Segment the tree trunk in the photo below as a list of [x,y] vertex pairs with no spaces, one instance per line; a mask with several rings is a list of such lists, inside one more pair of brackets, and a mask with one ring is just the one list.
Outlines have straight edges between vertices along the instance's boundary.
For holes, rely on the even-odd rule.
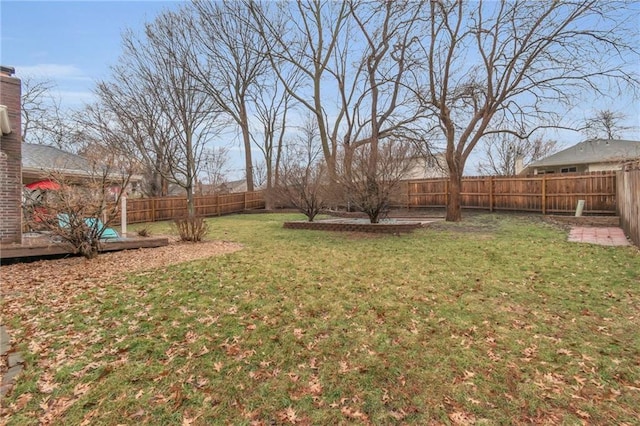
[[273,210],[273,199],[272,195],[273,189],[272,191],[273,185],[273,176],[272,163],[270,155],[265,159],[266,169],[266,188],[264,192],[265,204],[265,210]]
[[264,191],[265,210],[273,210],[274,206],[273,193],[273,188],[270,182],[267,182],[267,186]]
[[455,147],[454,138],[455,131],[453,125],[448,116],[444,122],[447,132],[447,147],[445,155],[449,176],[446,203],[446,221],[457,222],[462,221],[461,208],[461,196],[462,176],[464,167],[464,163],[466,159]]
[[449,180],[447,204],[446,217],[446,221],[458,222],[462,220],[461,211],[461,194],[462,172],[458,167],[454,171],[450,165],[449,176]]
[[241,101],[240,108],[240,118],[241,122],[240,125],[242,134],[244,150],[245,150],[245,167],[247,190],[249,192],[253,192],[254,190],[253,167],[251,149],[251,140],[246,107],[243,100]]
[[371,212],[370,214],[369,212],[369,219],[371,224],[378,224],[380,220],[379,218],[380,214],[379,212],[374,212],[376,213]]
[[190,184],[186,189],[187,193],[187,213],[189,218],[191,218],[195,217],[195,213],[196,213],[194,196],[193,192],[193,188]]

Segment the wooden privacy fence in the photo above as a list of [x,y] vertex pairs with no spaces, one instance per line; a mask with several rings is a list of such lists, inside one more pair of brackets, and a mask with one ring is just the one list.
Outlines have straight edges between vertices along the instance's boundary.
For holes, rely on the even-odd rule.
[[[186,197],[162,197],[154,198],[127,199],[127,224],[170,220],[185,216],[187,212],[187,202]],[[195,196],[196,215],[208,217],[241,212],[254,209],[261,209],[265,207],[264,196],[260,190],[255,192],[233,193],[232,194]],[[120,219],[119,215],[113,222],[118,223]]]
[[640,161],[630,164],[624,167],[622,171],[617,172],[617,212],[620,218],[621,226],[632,240],[636,246],[640,247]]
[[[463,178],[461,191],[463,208],[484,209],[491,211],[498,210],[530,211],[544,214],[557,213],[570,213],[575,211],[578,200],[585,200],[584,212],[592,214],[616,214],[616,171],[575,174],[499,177],[495,176]],[[447,204],[449,184],[447,177],[407,182],[407,204],[408,208],[443,207]]]

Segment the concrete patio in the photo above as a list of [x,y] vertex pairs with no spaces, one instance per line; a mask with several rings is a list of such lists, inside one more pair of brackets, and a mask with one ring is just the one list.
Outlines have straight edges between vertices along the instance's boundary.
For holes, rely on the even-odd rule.
[[618,227],[572,227],[568,237],[568,241],[571,242],[587,243],[608,246],[627,246],[631,245],[622,229]]

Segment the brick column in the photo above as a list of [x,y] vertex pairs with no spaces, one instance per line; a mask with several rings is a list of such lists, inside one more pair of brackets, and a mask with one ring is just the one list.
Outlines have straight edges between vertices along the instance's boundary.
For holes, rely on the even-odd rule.
[[2,135],[0,141],[0,243],[7,243],[16,242],[21,244],[22,226],[22,175],[21,164],[22,160],[21,143],[21,81],[13,76],[14,68],[0,66],[0,105],[6,106],[11,129],[11,133]]

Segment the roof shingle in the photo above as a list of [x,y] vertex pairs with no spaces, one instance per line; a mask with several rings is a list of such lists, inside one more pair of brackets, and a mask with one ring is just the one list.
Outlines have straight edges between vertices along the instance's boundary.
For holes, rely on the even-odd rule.
[[584,141],[543,159],[528,164],[529,168],[570,165],[620,162],[640,158],[640,141],[620,140],[593,139]]

